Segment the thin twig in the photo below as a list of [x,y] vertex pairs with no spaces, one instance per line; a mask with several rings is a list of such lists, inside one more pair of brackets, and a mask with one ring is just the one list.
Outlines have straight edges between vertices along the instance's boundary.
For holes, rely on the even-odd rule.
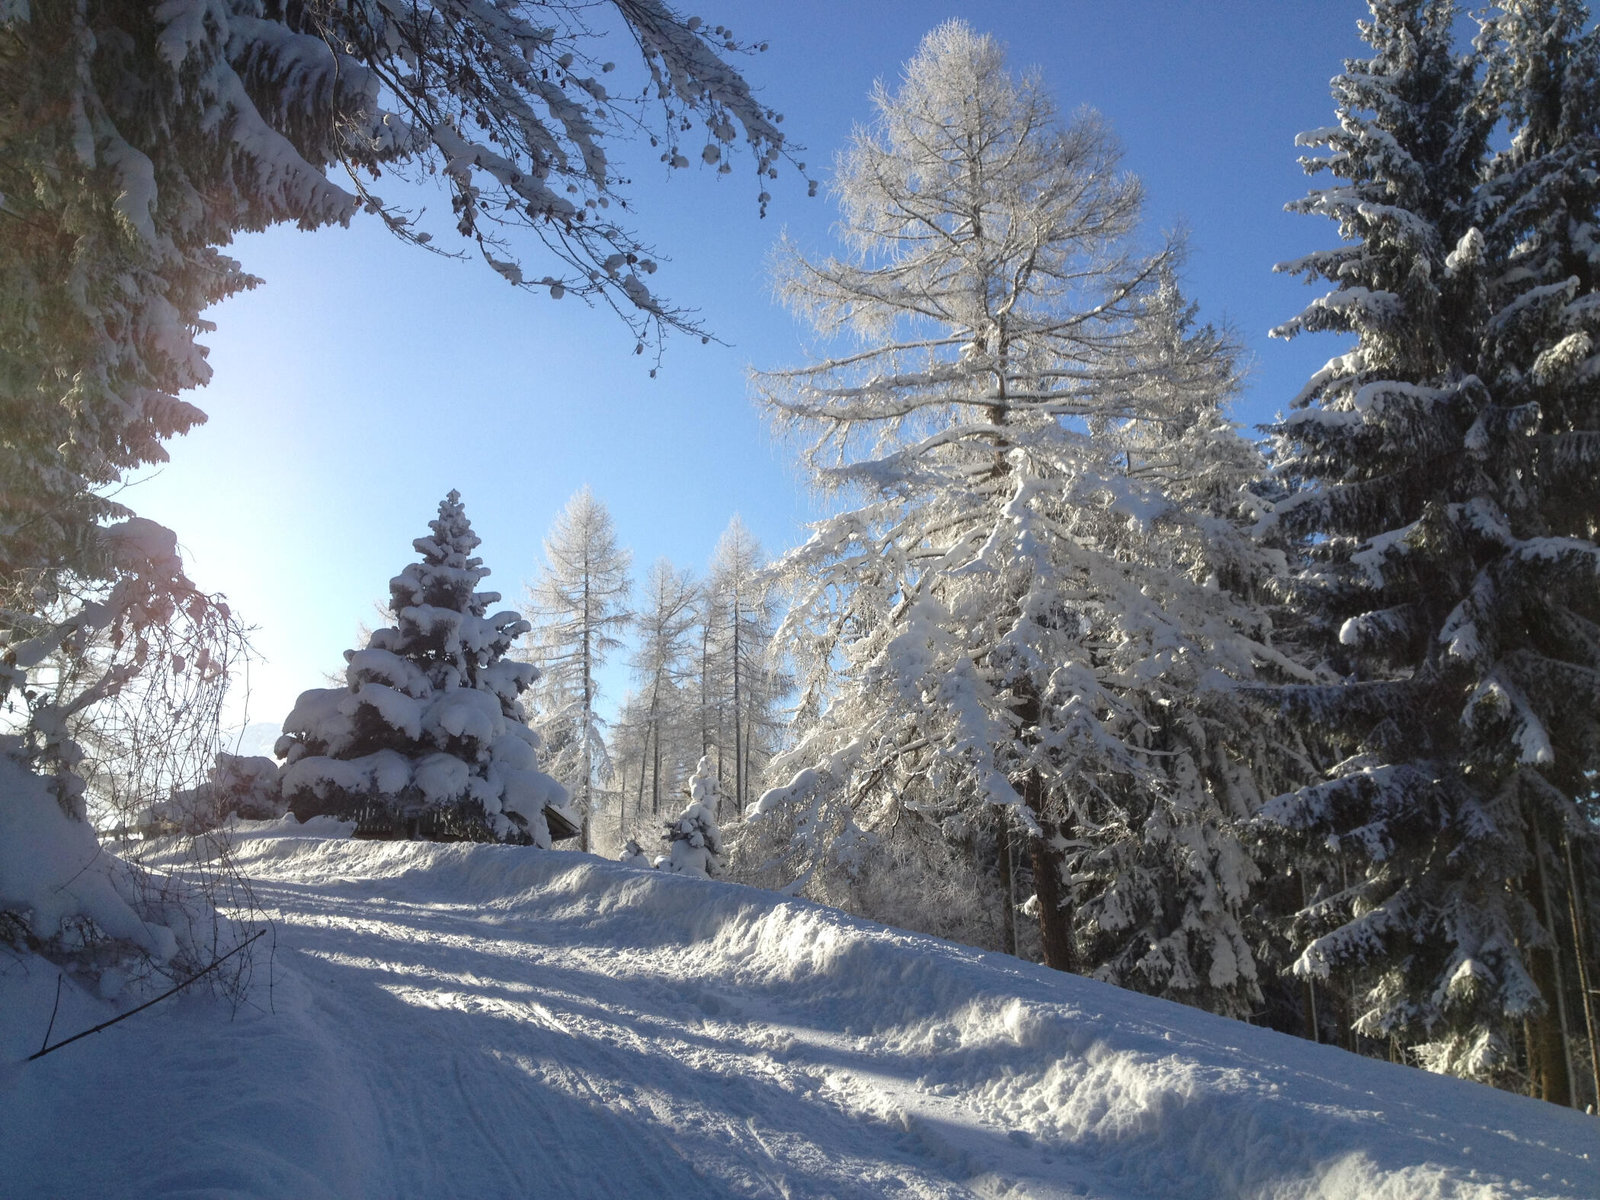
[[162,994],[127,1012],[66,1039],[53,1045],[48,1045],[24,1061],[31,1062],[66,1045],[112,1026],[175,994],[218,967],[224,962],[250,945],[266,933],[264,929],[259,931],[241,944]]
[[59,1003],[64,975],[58,972],[58,982],[51,1017],[45,1034],[41,1042],[41,1053],[45,1052],[44,1048],[48,1046],[50,1037],[59,1007]]

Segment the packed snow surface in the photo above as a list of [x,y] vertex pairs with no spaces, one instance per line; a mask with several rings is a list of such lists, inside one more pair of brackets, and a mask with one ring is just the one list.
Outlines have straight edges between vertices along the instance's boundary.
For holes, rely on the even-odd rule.
[[[22,1197],[837,1197],[1207,1197],[1600,1197],[1600,1125],[1593,1118],[1486,1088],[1352,1056],[1035,966],[863,922],[822,907],[742,887],[528,848],[339,840],[295,835],[289,820],[241,834],[238,855],[275,927],[271,991],[258,967],[255,1004],[234,1014],[210,997],[177,998],[31,1064],[55,997],[56,973],[37,961],[0,956],[0,1193]],[[54,1038],[106,1019],[109,1008],[68,985]]]

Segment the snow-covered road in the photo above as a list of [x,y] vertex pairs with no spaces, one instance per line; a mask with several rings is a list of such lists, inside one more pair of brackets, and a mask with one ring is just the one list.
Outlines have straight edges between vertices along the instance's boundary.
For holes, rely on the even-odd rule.
[[[0,1196],[169,1197],[1105,1197],[1600,1197],[1600,1122],[1550,1106],[1352,1056],[996,956],[852,920],[834,911],[753,890],[626,868],[581,855],[502,848],[253,836],[240,842],[240,860],[277,927],[273,991],[234,1017],[206,998],[174,1001],[31,1065],[19,1064],[47,1020],[55,975],[39,970],[1,969]],[[69,995],[57,1028],[79,1028],[104,1017],[96,1001]]]

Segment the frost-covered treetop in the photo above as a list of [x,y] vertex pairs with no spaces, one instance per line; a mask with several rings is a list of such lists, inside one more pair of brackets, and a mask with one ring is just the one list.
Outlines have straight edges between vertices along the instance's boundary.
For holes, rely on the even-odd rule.
[[434,536],[413,539],[413,548],[425,557],[422,563],[409,565],[390,584],[394,612],[416,605],[444,607],[482,617],[490,604],[499,601],[500,595],[494,592],[475,593],[475,586],[491,573],[472,552],[482,541],[472,530],[457,490],[452,490],[440,505],[438,517],[429,523]]
[[[529,631],[531,625],[513,610],[489,612],[502,597],[495,591],[476,592],[476,585],[491,572],[472,553],[480,543],[466,516],[459,492],[452,490],[440,504],[438,517],[429,523],[433,536],[414,539],[413,545],[424,561],[411,564],[390,581],[391,608],[396,618],[396,627],[375,631],[367,650],[351,655],[352,669],[356,669],[355,657],[386,653],[410,660],[428,676],[430,688],[484,685],[489,669],[500,663],[516,639]],[[509,690],[503,699],[513,706],[522,687]],[[532,682],[532,668],[512,663],[527,675]]]
[[1171,246],[1145,256],[1131,243],[1143,200],[1140,181],[1119,168],[1119,147],[1093,112],[1063,122],[1036,75],[1012,76],[1001,43],[953,20],[927,34],[896,92],[879,85],[873,95],[878,120],[857,131],[838,164],[836,184],[847,256],[812,262],[786,242],[777,265],[778,292],[786,304],[828,338],[849,336],[836,355],[801,368],[757,373],[754,383],[777,419],[805,439],[821,485],[884,489],[915,484],[927,460],[973,453],[979,475],[1013,434],[1007,427],[1075,418],[1104,409],[1129,376],[1122,361],[1139,350],[1137,308],[1175,252]]

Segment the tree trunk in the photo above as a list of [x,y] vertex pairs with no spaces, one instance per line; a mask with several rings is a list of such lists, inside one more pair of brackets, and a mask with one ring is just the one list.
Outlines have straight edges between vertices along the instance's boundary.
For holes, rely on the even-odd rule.
[[1571,925],[1579,989],[1585,1020],[1596,1107],[1600,1109],[1600,1042],[1597,1037],[1593,982],[1589,970],[1589,947],[1584,924],[1580,916],[1582,901],[1578,876],[1574,868],[1570,836],[1563,832],[1563,847],[1567,879],[1568,914]]
[[[636,797],[635,814],[637,820],[637,815],[643,811],[644,780],[646,769],[646,757],[649,746],[649,733],[648,728],[640,748],[639,765],[639,777]],[[621,832],[624,839],[627,832],[625,828]]]
[[661,792],[660,782],[662,758],[660,730],[659,725],[655,728],[653,758],[652,791],[652,814],[659,817]]
[[1566,1034],[1565,1003],[1544,870],[1544,841],[1537,826],[1529,828],[1530,848],[1533,855],[1533,868],[1525,884],[1526,894],[1533,898],[1544,930],[1550,939],[1548,944],[1528,948],[1529,973],[1546,1005],[1545,1013],[1528,1019],[1529,1074],[1533,1096],[1561,1106],[1570,1106],[1572,1101],[1571,1080]]
[[740,627],[741,613],[738,590],[736,585],[733,595],[733,651],[732,656],[733,678],[733,709],[735,748],[735,804],[738,811],[742,812],[744,807],[744,792],[741,693],[740,685],[741,665]]
[[1064,877],[1065,857],[1064,848],[1059,845],[1060,831],[1057,823],[1044,818],[1044,783],[1037,770],[1031,770],[1024,784],[1024,799],[1038,820],[1042,834],[1031,839],[1031,852],[1038,917],[1045,965],[1063,971],[1076,971],[1077,963],[1072,934],[1072,917],[1069,894]]
[[581,732],[583,751],[583,803],[580,839],[580,849],[587,854],[591,848],[592,779],[592,748],[590,742],[593,714],[592,615],[590,589],[590,568],[586,561],[584,578],[583,610],[584,628],[582,637],[583,691],[583,728]]
[[997,830],[997,861],[1001,891],[1001,930],[1003,951],[1014,956],[1017,952],[1017,940],[1015,916],[1016,900],[1012,841],[1010,828],[1006,813],[1001,809]]
[[1045,829],[1045,837],[1033,837],[1031,847],[1039,923],[1045,966],[1064,971],[1075,971],[1076,962],[1071,933],[1071,915],[1066,908],[1065,888],[1062,878],[1064,857],[1060,849],[1050,844],[1056,836],[1053,823],[1041,822]]
[[709,600],[706,617],[702,627],[702,668],[700,680],[701,700],[700,710],[702,739],[701,756],[709,756],[711,743],[710,730],[710,701],[709,648],[712,614]]

